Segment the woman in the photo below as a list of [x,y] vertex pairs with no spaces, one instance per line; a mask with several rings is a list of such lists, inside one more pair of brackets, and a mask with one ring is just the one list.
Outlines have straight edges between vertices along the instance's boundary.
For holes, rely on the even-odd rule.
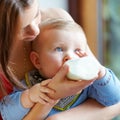
[[[40,23],[41,17],[41,16],[38,5],[37,0],[29,0],[17,1],[9,0],[11,1],[4,0],[0,1],[0,2],[1,17],[0,20],[0,37],[1,39],[0,44],[0,48],[2,48],[2,50],[0,52],[0,58],[1,66],[4,72],[10,81],[15,85],[17,84],[20,88],[20,86],[23,87],[17,80],[11,80],[11,72],[15,73],[14,72],[16,71],[17,74],[14,75],[20,74],[18,76],[19,79],[19,76],[23,77],[24,71],[28,69],[25,68],[25,69],[21,67],[21,63],[24,63],[26,58],[24,58],[24,50],[21,48],[24,48],[24,44],[27,50],[27,47],[30,46],[30,42],[27,42],[33,40],[39,33],[39,29],[38,27]],[[20,68],[20,71],[24,69],[23,74],[19,73],[15,70],[13,70],[14,66],[15,68],[17,62],[18,66],[16,66]],[[21,53],[20,56],[22,57],[18,57],[17,54],[15,51],[18,46],[18,54],[19,52]],[[14,56],[15,58],[16,63],[14,64]],[[5,57],[2,57],[3,56]]]
[[[0,48],[3,50],[0,50],[0,61],[2,69],[4,72],[6,76],[10,81],[12,84],[20,88],[21,89],[26,89],[26,87],[22,84],[20,82],[21,79],[25,77],[24,76],[25,72],[29,71],[34,68],[33,67],[29,59],[29,53],[31,50],[31,43],[30,41],[34,40],[34,39],[39,33],[39,29],[38,27],[40,23],[41,19],[41,14],[39,13],[39,9],[38,5],[37,0],[1,0],[0,3],[0,9],[1,13],[0,20]],[[57,76],[56,79],[57,79],[56,82],[58,81],[58,85],[62,86],[59,83],[61,76],[62,71],[65,71],[61,69],[61,70]],[[75,86],[76,86],[76,83],[73,85],[73,83],[68,86],[68,91],[66,91],[66,94],[69,93],[71,86]],[[83,82],[81,89],[85,87],[88,83],[84,83]],[[1,91],[3,91],[2,85],[1,87]],[[78,85],[80,85],[81,87],[81,83],[77,84]],[[40,106],[36,104],[37,107],[39,107]],[[36,107],[32,109],[35,110],[36,108]],[[74,91],[77,92],[77,90]],[[33,118],[34,120],[34,115]]]

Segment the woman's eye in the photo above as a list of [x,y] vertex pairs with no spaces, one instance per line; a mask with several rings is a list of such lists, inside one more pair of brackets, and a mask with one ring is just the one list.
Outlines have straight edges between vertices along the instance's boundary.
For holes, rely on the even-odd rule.
[[54,49],[57,50],[55,51],[61,52],[64,50],[60,47],[58,47]]

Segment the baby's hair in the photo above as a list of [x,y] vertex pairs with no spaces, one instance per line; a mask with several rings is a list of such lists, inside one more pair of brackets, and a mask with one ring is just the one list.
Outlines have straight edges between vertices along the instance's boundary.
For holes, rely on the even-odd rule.
[[72,30],[79,30],[83,31],[80,25],[75,22],[71,20],[69,20],[58,18],[54,19],[56,18],[52,19],[53,18],[49,19],[51,18],[45,20],[41,23],[40,28],[41,32],[45,30],[53,29],[57,29]]
[[32,43],[32,49],[35,51],[37,47],[38,44],[34,43],[37,42],[40,38],[41,34],[46,31],[55,29],[58,30],[73,31],[77,31],[78,32],[79,31],[83,33],[84,35],[84,32],[81,26],[72,20],[68,20],[59,18],[56,18],[52,19],[54,18],[50,18],[45,20],[40,24],[40,33],[37,37]]

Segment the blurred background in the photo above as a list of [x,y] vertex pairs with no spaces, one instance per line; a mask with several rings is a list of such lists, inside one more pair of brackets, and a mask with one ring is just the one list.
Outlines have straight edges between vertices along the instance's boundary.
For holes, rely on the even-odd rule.
[[[86,34],[86,35],[88,42],[89,45],[92,51],[98,59],[103,65],[112,69],[119,79],[120,79],[120,46],[119,48],[120,42],[120,32],[119,34],[120,28],[120,0],[75,0],[39,0],[41,8],[58,7],[62,8],[69,12],[75,21],[82,26]],[[113,119],[116,120],[120,120],[120,115]]]

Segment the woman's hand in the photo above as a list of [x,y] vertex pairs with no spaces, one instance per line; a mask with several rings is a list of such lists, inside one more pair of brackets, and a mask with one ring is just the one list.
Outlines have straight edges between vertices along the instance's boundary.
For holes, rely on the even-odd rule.
[[48,87],[55,90],[55,93],[51,94],[48,94],[51,98],[56,99],[58,99],[73,95],[74,94],[76,94],[89,85],[93,83],[92,82],[95,80],[86,81],[78,80],[79,81],[71,80],[67,79],[66,76],[66,75],[68,71],[68,66],[66,65],[64,65],[57,74],[53,77],[51,81],[48,85]]

